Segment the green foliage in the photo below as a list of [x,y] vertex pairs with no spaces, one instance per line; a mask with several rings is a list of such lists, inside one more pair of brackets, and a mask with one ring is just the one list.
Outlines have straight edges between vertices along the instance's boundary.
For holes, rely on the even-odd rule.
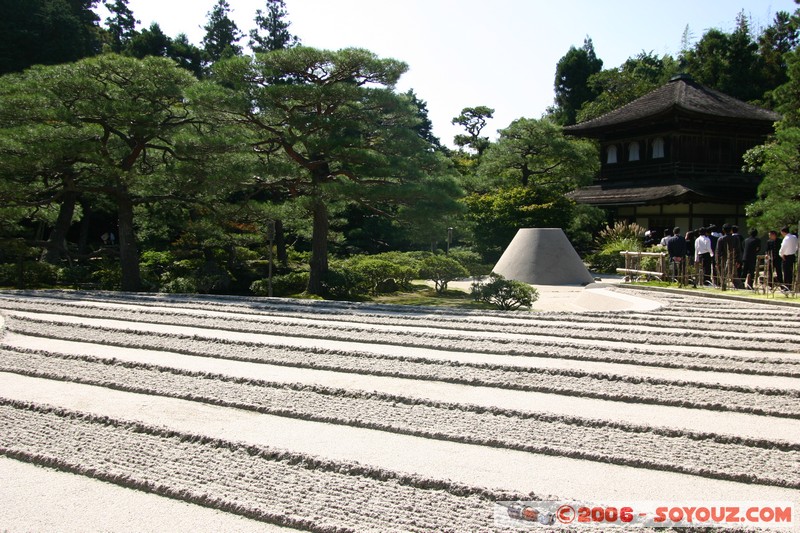
[[333,267],[327,271],[322,281],[322,293],[325,297],[337,300],[355,300],[364,294],[364,281],[360,275],[349,269]]
[[475,277],[484,276],[489,274],[493,266],[484,262],[481,254],[467,248],[458,247],[450,248],[448,256],[462,265],[468,272],[470,276]]
[[238,42],[243,36],[237,25],[229,16],[231,10],[230,6],[226,0],[218,0],[208,15],[208,19],[204,28],[206,33],[202,41],[204,54],[207,60],[212,63],[223,59],[241,55],[242,49]]
[[58,284],[76,289],[90,287],[94,286],[89,282],[92,278],[92,272],[90,267],[83,265],[72,265],[60,269],[58,275]]
[[642,251],[642,243],[640,239],[622,238],[608,241],[599,248],[598,252],[587,257],[587,261],[593,270],[603,273],[616,273],[616,269],[624,267],[625,263],[624,257],[619,253],[623,251]]
[[593,269],[602,273],[616,273],[616,269],[625,267],[625,259],[619,252],[626,251],[643,251],[643,241],[645,229],[635,223],[618,221],[612,226],[608,226],[598,234],[597,241],[598,250],[596,254],[588,256],[587,260]]
[[[34,67],[21,76],[0,81],[0,108],[13,107],[18,111],[0,132],[0,148],[4,153],[4,164],[0,169],[0,195],[13,180],[25,180],[24,197],[11,199],[31,206],[33,201],[54,202],[61,190],[94,195],[103,194],[117,210],[120,262],[123,269],[122,285],[125,290],[140,290],[140,273],[134,207],[161,202],[170,202],[174,205],[191,205],[210,200],[210,194],[225,195],[237,168],[229,165],[224,182],[214,170],[227,159],[220,155],[236,138],[236,134],[210,128],[208,123],[198,118],[190,107],[186,91],[198,81],[169,59],[150,57],[140,60],[108,54],[71,64],[48,67]],[[40,199],[34,196],[38,189],[46,194]],[[19,142],[24,142],[28,148],[20,149]]]
[[455,125],[461,125],[467,133],[466,135],[461,134],[454,136],[454,143],[461,148],[467,147],[471,149],[480,157],[484,151],[490,144],[488,137],[481,137],[480,134],[487,124],[488,119],[493,118],[494,109],[484,106],[463,108],[459,116],[453,118],[451,123]]
[[[303,292],[307,286],[309,275],[308,271],[301,271],[297,272],[291,272],[287,274],[274,276],[272,282],[274,296],[292,296],[297,295]],[[257,296],[268,296],[269,283],[267,279],[262,279],[253,282],[250,286],[251,292]]]
[[584,103],[577,114],[577,122],[587,121],[619,108],[628,103],[663,85],[673,76],[678,74],[679,65],[669,54],[659,58],[650,53],[642,52],[636,56],[630,58],[619,67],[600,71],[590,76],[587,82],[589,89],[598,96]]
[[[369,51],[358,49],[332,51],[297,47],[221,62],[215,66],[215,77],[223,86],[208,87],[201,99],[207,106],[250,132],[252,146],[259,151],[274,147],[260,162],[284,159],[294,170],[269,184],[274,194],[301,198],[312,225],[309,293],[320,294],[322,277],[328,268],[328,246],[331,221],[331,206],[337,202],[356,203],[381,211],[381,207],[406,202],[410,205],[423,199],[419,182],[442,173],[444,162],[414,128],[418,123],[418,111],[408,97],[396,94],[392,88],[407,68],[404,63],[391,59],[381,59]],[[276,74],[297,82],[274,84],[269,82]]]
[[535,301],[538,300],[538,291],[529,285],[515,280],[509,280],[498,274],[492,273],[487,281],[472,283],[471,294],[475,300],[491,304],[496,306],[502,310],[515,310],[521,307],[530,308]]
[[787,56],[789,67],[789,81],[775,91],[780,111],[784,113],[782,120],[777,123],[774,138],[765,144],[749,150],[745,155],[746,170],[758,172],[764,175],[758,189],[758,199],[747,207],[748,225],[756,227],[763,232],[781,227],[788,224],[796,224],[800,217],[800,139],[800,57],[800,51],[796,50]]
[[117,291],[122,289],[122,270],[119,264],[105,259],[92,273],[91,276],[94,283],[102,290]]
[[288,29],[291,23],[286,20],[287,14],[284,0],[266,0],[266,14],[258,8],[255,19],[256,28],[249,32],[249,44],[254,53],[262,53],[294,47],[300,45],[300,39],[296,36],[291,34]]
[[387,252],[371,256],[378,259],[393,263],[397,267],[392,278],[397,288],[408,290],[411,288],[411,281],[418,278],[422,259],[428,256],[429,252]]
[[1,0],[0,5],[0,37],[0,75],[12,72],[21,72],[25,69],[34,65],[50,65],[71,62],[100,53],[101,49],[100,31],[98,26],[99,18],[91,9],[97,4],[97,0]]
[[434,282],[437,293],[443,293],[447,288],[448,282],[468,276],[470,272],[455,259],[450,257],[439,255],[431,255],[422,259],[419,272],[421,276]]
[[345,269],[351,272],[362,281],[365,291],[373,295],[379,293],[379,287],[389,280],[393,280],[401,276],[400,266],[392,262],[370,256],[357,256],[348,260],[345,265]]
[[[59,268],[53,265],[47,263],[36,261],[27,260],[22,263],[22,279],[25,288],[39,288],[53,286],[58,282],[59,272]],[[6,264],[0,264],[0,286],[18,286],[19,281],[20,265],[17,263],[8,263]]]
[[483,194],[471,194],[464,199],[468,211],[465,218],[473,225],[475,249],[490,261],[494,262],[499,258],[501,250],[507,246],[520,228],[563,228],[568,227],[572,218],[573,202],[565,197],[561,193],[542,188],[512,187]]
[[607,216],[606,212],[600,208],[584,204],[576,204],[573,208],[571,220],[568,227],[564,229],[565,233],[569,240],[580,256],[585,256],[594,250],[594,246],[595,236],[599,231],[606,224]]
[[111,50],[116,53],[121,53],[135,33],[135,28],[138,21],[136,19],[128,5],[128,0],[114,0],[113,2],[106,0],[105,5],[111,16],[105,19],[106,26],[111,42]]
[[759,54],[759,46],[752,32],[749,19],[743,11],[737,16],[735,29],[730,34],[714,28],[708,30],[692,48],[683,52],[681,59],[686,65],[686,70],[698,82],[745,101],[763,101],[765,94],[775,87],[769,87],[770,77],[774,79],[778,73],[774,72],[775,64],[771,75],[765,67],[765,58]]
[[556,122],[564,127],[575,123],[578,112],[585,102],[592,100],[599,94],[588,84],[589,77],[601,71],[603,63],[595,54],[592,40],[587,37],[580,49],[573,47],[559,60],[556,67],[555,84],[555,106],[548,111]]
[[419,275],[420,265],[420,260],[417,254],[411,253],[389,252],[370,256],[354,256],[341,263],[338,269],[341,273],[347,273],[349,277],[345,277],[345,282],[352,285],[354,290],[357,294],[369,294],[374,295],[387,292],[393,292],[399,288],[410,288],[410,282]]
[[579,186],[589,184],[599,168],[599,159],[595,145],[589,141],[564,137],[561,127],[546,119],[540,120],[521,118],[512,122],[507,128],[500,130],[498,140],[485,150],[477,173],[483,177],[485,186],[494,190],[499,185],[505,187],[535,187],[544,188],[564,194]]

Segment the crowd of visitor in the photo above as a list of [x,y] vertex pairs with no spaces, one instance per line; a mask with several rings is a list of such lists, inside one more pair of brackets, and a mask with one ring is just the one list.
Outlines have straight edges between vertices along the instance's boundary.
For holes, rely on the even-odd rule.
[[[745,239],[739,232],[738,226],[725,223],[720,229],[713,225],[682,233],[679,227],[665,230],[658,246],[665,248],[668,254],[672,276],[677,278],[694,269],[697,273],[696,284],[720,286],[729,281],[737,288],[753,289],[756,282],[756,269],[758,257],[762,252],[762,242],[754,228]],[[764,281],[770,288],[775,284],[784,292],[792,291],[798,251],[798,237],[786,226],[780,229],[780,238],[777,231],[769,231],[764,252]],[[655,244],[655,232],[647,231],[645,244]]]

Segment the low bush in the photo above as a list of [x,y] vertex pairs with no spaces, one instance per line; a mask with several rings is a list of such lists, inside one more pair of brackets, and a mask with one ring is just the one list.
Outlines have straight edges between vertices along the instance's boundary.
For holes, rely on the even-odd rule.
[[[22,263],[22,281],[26,288],[35,288],[55,285],[58,281],[59,268],[48,263],[27,260]],[[18,286],[19,282],[20,267],[19,263],[9,263],[0,265],[0,286]]]
[[470,276],[475,277],[486,276],[492,271],[492,265],[484,263],[482,255],[467,248],[456,247],[458,248],[451,248],[447,256],[455,260],[463,266],[468,272]]
[[358,272],[347,268],[331,268],[322,281],[323,291],[326,297],[338,300],[354,300],[364,293],[365,281]]
[[[307,287],[310,273],[306,271],[299,271],[273,277],[273,296],[290,296],[299,294],[305,291]],[[268,290],[269,284],[268,279],[262,279],[253,282],[250,286],[250,290],[257,296],[268,296]]]
[[459,262],[452,258],[440,255],[432,255],[423,259],[421,263],[420,276],[434,282],[437,293],[443,293],[447,288],[449,282],[469,275],[469,273]]
[[524,307],[530,308],[535,301],[538,300],[538,291],[529,285],[515,280],[509,280],[498,274],[492,273],[489,277],[488,281],[473,283],[471,293],[475,300],[491,304],[496,306],[502,310],[514,310]]
[[619,253],[623,251],[641,251],[642,247],[641,241],[636,238],[625,237],[616,239],[603,244],[597,253],[586,258],[593,270],[603,273],[616,273],[616,269],[624,267],[625,263],[624,256]]

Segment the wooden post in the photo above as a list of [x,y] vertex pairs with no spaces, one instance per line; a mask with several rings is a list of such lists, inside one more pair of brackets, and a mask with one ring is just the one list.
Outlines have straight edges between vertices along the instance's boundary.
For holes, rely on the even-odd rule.
[[273,269],[273,243],[275,236],[275,220],[270,220],[267,227],[267,237],[269,242],[268,261],[268,297],[273,297],[273,287],[272,283]]

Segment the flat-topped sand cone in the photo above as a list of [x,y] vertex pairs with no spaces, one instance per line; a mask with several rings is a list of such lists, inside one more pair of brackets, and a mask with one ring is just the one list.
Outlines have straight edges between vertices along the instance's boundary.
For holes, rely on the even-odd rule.
[[493,271],[507,278],[535,285],[585,285],[594,282],[593,278],[563,232],[560,228],[524,228],[519,230],[495,266]]

